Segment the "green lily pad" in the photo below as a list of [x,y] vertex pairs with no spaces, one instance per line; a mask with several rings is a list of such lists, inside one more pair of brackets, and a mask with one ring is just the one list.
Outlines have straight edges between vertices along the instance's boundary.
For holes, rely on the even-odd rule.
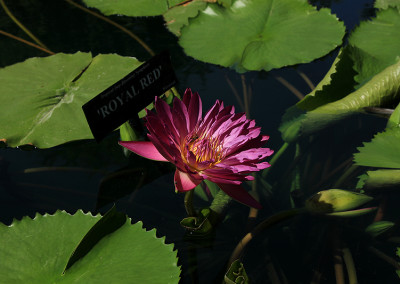
[[387,128],[398,127],[400,127],[400,103],[399,103],[392,114],[391,115],[389,119],[387,124]]
[[138,16],[155,16],[160,15],[167,11],[169,7],[168,4],[169,0],[154,0],[150,1],[146,0],[115,0],[111,1],[97,0],[82,0],[88,7],[96,8],[106,15],[115,15]]
[[178,283],[180,270],[177,264],[176,251],[173,251],[173,245],[166,245],[163,238],[157,238],[155,230],[147,231],[143,229],[140,222],[132,225],[129,220],[117,230],[104,237],[82,258],[75,263],[63,274],[64,269],[73,251],[92,226],[102,218],[98,215],[94,216],[79,211],[72,215],[62,211],[58,211],[53,215],[37,215],[33,220],[27,217],[19,221],[14,221],[10,227],[0,225],[0,236],[2,240],[0,247],[0,279],[5,283]]
[[341,99],[354,91],[354,86],[355,84],[354,77],[357,73],[353,69],[353,65],[354,63],[350,56],[351,52],[351,48],[348,46],[341,50],[332,65],[330,69],[322,80],[318,84],[313,91],[306,95],[301,101],[296,104],[300,109],[310,111],[318,107],[335,101]]
[[385,10],[379,10],[373,20],[362,22],[358,28],[352,32],[351,36],[349,39],[349,44],[354,47],[353,57],[355,64],[354,68],[359,73],[354,79],[361,85],[365,83],[375,75],[383,70],[387,67],[395,63],[400,55],[400,13],[398,9],[391,7]]
[[0,113],[0,120],[2,124],[0,131],[0,140],[4,140],[8,146],[13,147],[28,144],[41,148],[48,148],[74,140],[87,139],[93,139],[92,135],[81,107],[88,101],[138,67],[141,63],[134,58],[120,56],[115,54],[101,55],[92,58],[91,54],[78,52],[74,54],[66,54],[60,53],[52,56],[41,58],[31,58],[23,62],[0,69],[0,108],[4,108]]
[[371,142],[364,143],[363,147],[356,148],[360,152],[354,154],[355,163],[358,165],[373,167],[378,167],[400,169],[400,128],[389,128],[385,132],[379,133],[373,138]]
[[318,10],[304,1],[282,0],[278,1],[270,0],[235,0],[229,8],[225,8],[217,4],[208,4],[207,8],[201,11],[196,18],[189,19],[189,25],[182,28],[179,42],[187,54],[199,60],[228,67],[235,67],[238,71],[255,70],[269,70],[289,65],[309,62],[324,55],[340,45],[345,29],[343,24],[325,8]]
[[398,62],[388,67],[375,76],[360,88],[341,99],[333,102],[322,105],[304,114],[296,107],[292,108],[288,115],[285,115],[284,120],[280,129],[283,139],[288,142],[294,141],[302,135],[309,135],[329,126],[336,122],[341,120],[359,111],[362,111],[364,107],[380,107],[400,101],[400,92],[397,91],[400,89],[400,60]]
[[208,4],[203,0],[194,0],[182,5],[176,6],[166,12],[163,16],[166,23],[168,29],[177,36],[181,36],[181,28],[184,26],[189,24],[189,18],[194,18],[199,14],[200,10],[204,10]]
[[376,0],[374,6],[375,8],[380,9],[386,9],[390,7],[396,7],[400,8],[400,2],[397,0]]

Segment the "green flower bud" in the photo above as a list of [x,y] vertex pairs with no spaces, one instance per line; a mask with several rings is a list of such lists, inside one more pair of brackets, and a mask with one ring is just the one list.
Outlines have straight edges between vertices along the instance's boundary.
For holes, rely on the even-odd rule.
[[324,214],[336,212],[341,212],[351,210],[356,208],[372,200],[373,198],[363,194],[339,189],[331,189],[327,190],[321,191],[306,200],[306,208],[309,212],[313,213]]
[[395,225],[393,222],[387,221],[378,221],[380,222],[375,222],[369,225],[365,230],[365,232],[372,236],[374,238],[390,229],[391,228]]

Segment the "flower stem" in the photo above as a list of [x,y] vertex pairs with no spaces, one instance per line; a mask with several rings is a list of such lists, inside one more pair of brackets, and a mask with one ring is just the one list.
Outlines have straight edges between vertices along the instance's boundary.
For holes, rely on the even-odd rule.
[[[289,143],[287,142],[285,142],[278,151],[278,152],[275,153],[269,163],[270,163],[271,166],[276,163],[276,162],[285,151],[289,145]],[[267,175],[271,167],[270,167],[266,169],[262,172],[262,176],[264,179]]]
[[194,208],[193,205],[193,200],[194,190],[190,190],[185,193],[184,201],[184,205],[187,213],[188,215],[188,217],[196,217],[196,213]]
[[228,267],[232,264],[235,260],[240,258],[244,249],[249,242],[258,234],[264,230],[269,228],[274,225],[291,218],[305,212],[305,208],[298,208],[289,210],[279,212],[271,216],[259,224],[250,232],[243,237],[234,250],[229,260]]
[[232,198],[223,191],[221,190],[219,190],[211,204],[209,208],[215,212],[216,213],[220,215],[224,210],[225,209],[232,199]]

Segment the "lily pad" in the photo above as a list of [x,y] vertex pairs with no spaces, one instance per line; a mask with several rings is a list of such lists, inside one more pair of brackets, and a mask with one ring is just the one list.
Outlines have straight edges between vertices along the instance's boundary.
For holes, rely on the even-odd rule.
[[365,143],[363,147],[356,148],[360,151],[354,154],[355,163],[358,165],[373,167],[378,167],[400,169],[400,128],[391,128],[382,133],[378,133],[371,142]]
[[376,0],[374,6],[375,8],[382,9],[386,9],[390,7],[396,7],[400,8],[400,2],[397,0]]
[[138,16],[156,16],[162,14],[168,10],[168,0],[151,0],[153,1],[145,0],[115,0],[111,1],[97,0],[82,0],[88,7],[95,8],[99,10],[106,15],[115,15]]
[[176,6],[166,12],[163,16],[166,23],[168,29],[177,36],[181,36],[181,27],[189,25],[189,19],[198,16],[199,12],[207,7],[207,3],[203,0],[194,0],[182,5]]
[[376,15],[376,17],[370,21],[363,21],[360,25],[351,35],[349,39],[349,44],[354,47],[353,57],[355,64],[354,68],[359,73],[354,79],[361,85],[365,83],[369,80],[376,74],[380,72],[387,67],[395,63],[400,55],[400,13],[398,9],[389,7],[385,10],[379,10]]
[[101,55],[92,58],[91,54],[78,52],[74,54],[66,54],[60,53],[52,56],[41,58],[31,58],[25,61],[0,69],[0,108],[4,108],[0,112],[0,120],[2,124],[0,131],[0,140],[4,140],[8,146],[13,147],[28,144],[41,148],[48,148],[74,140],[87,139],[93,138],[85,117],[81,108],[85,103],[138,67],[142,63],[134,58],[120,56],[115,54]]
[[33,220],[27,217],[19,221],[14,221],[10,227],[0,225],[0,236],[2,240],[0,247],[0,277],[4,283],[178,283],[180,270],[177,264],[176,251],[173,251],[173,245],[166,245],[163,238],[157,238],[155,230],[147,231],[143,229],[140,222],[131,226],[130,219],[118,229],[100,240],[85,256],[75,263],[63,274],[64,269],[72,253],[83,237],[96,222],[100,220],[101,216],[94,216],[78,211],[73,216],[61,210],[52,215],[41,215],[37,214]]
[[224,8],[216,3],[208,5],[206,9],[202,10],[196,18],[189,19],[189,25],[182,28],[179,42],[187,54],[199,60],[228,67],[235,67],[238,71],[255,70],[269,70],[289,65],[309,62],[326,54],[340,44],[345,30],[344,25],[326,8],[318,10],[303,0],[235,0],[230,7]]
[[318,84],[313,91],[306,95],[301,101],[296,104],[299,108],[309,111],[326,104],[341,99],[354,91],[354,86],[355,84],[354,77],[357,73],[353,69],[353,65],[354,63],[350,56],[351,52],[351,48],[347,46],[339,52],[330,69],[322,80]]
[[284,120],[280,129],[283,139],[288,142],[294,141],[302,135],[309,135],[329,126],[357,112],[362,111],[364,107],[381,107],[390,104],[398,103],[400,99],[400,68],[400,60],[398,62],[388,67],[375,76],[360,88],[343,98],[333,102],[322,105],[310,111],[305,114],[301,114],[300,110],[296,107],[292,108],[288,114],[284,116]]

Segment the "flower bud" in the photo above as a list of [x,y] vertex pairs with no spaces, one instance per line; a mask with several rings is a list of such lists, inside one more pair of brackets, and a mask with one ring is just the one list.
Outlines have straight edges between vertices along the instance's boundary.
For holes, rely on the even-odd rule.
[[306,208],[309,212],[313,213],[324,214],[336,212],[341,212],[351,210],[356,208],[372,200],[373,198],[363,194],[339,189],[331,189],[327,190],[321,191],[306,200]]

